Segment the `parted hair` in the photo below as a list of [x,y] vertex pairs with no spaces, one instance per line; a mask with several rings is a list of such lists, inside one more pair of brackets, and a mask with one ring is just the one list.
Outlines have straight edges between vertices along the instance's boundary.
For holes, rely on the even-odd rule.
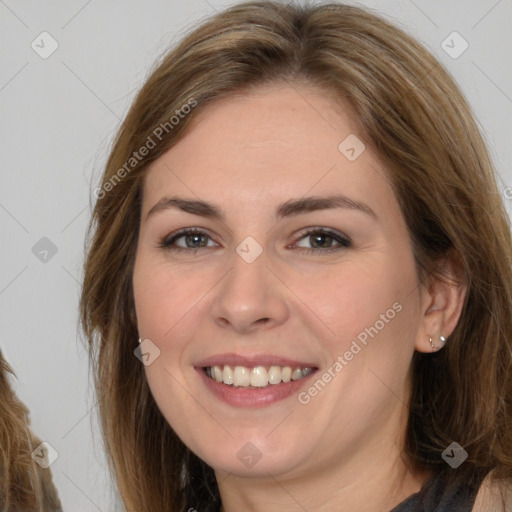
[[[134,355],[138,337],[132,283],[144,177],[150,165],[178,141],[203,107],[234,94],[243,94],[261,85],[276,83],[310,85],[351,108],[356,115],[358,136],[377,153],[385,168],[408,228],[419,276],[425,284],[430,278],[448,278],[441,274],[439,262],[451,254],[460,260],[467,291],[459,323],[443,348],[435,354],[415,353],[411,365],[413,380],[404,453],[418,466],[438,471],[447,466],[440,455],[454,440],[468,452],[468,459],[449,477],[463,482],[490,471],[495,479],[511,478],[512,468],[512,247],[510,226],[493,164],[470,106],[446,68],[426,49],[402,29],[368,9],[336,3],[305,4],[264,1],[240,3],[214,15],[189,32],[154,66],[127,114],[115,138],[102,176],[101,193],[94,206],[88,232],[81,303],[81,322],[90,348],[105,447],[127,512],[183,511],[190,507],[203,510],[218,510],[219,494],[213,469],[189,450],[176,435],[159,410],[148,387],[142,364]],[[133,167],[125,166],[159,126],[165,126],[156,143]],[[168,120],[193,98],[196,106],[169,128]]]

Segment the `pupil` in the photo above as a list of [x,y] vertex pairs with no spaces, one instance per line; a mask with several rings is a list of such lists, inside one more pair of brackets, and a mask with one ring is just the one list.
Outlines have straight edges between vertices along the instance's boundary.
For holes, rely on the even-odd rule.
[[198,247],[196,246],[201,246],[201,245],[198,241],[202,235],[196,234],[191,234],[193,235],[189,235],[188,241],[192,240],[192,245]]
[[313,235],[314,244],[312,245],[316,246],[316,245],[319,241],[319,245],[322,245],[322,238],[325,242],[326,239],[330,239],[331,238],[329,235],[321,234],[316,234],[318,235]]

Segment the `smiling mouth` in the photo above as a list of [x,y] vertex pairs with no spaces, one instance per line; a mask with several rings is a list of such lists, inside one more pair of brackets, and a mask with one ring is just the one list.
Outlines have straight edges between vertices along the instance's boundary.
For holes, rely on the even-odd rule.
[[268,367],[262,366],[247,367],[245,366],[232,366],[226,365],[220,366],[217,365],[213,366],[208,366],[203,368],[206,375],[211,379],[219,383],[234,387],[253,389],[258,389],[269,387],[283,383],[299,380],[311,374],[317,368],[311,367],[307,367],[273,366]]

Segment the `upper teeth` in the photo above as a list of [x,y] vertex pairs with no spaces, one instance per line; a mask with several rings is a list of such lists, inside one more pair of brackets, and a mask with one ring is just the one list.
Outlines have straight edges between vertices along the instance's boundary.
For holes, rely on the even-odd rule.
[[268,369],[263,366],[258,366],[251,368],[240,366],[231,367],[225,364],[223,367],[219,366],[206,367],[206,374],[217,382],[223,382],[224,384],[242,387],[246,387],[250,386],[257,387],[264,387],[270,384],[278,384],[281,382],[288,382],[291,380],[297,380],[308,375],[312,372],[312,368],[297,368],[293,369],[290,367],[270,366]]

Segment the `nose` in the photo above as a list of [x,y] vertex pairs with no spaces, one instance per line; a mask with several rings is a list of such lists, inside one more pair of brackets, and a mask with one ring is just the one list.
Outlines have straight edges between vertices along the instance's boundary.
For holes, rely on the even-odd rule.
[[215,295],[211,304],[211,314],[214,322],[221,327],[225,328],[229,327],[238,333],[250,333],[259,329],[268,329],[280,325],[288,319],[289,311],[287,299],[287,287],[279,277],[278,271],[272,269],[264,250],[261,255],[250,264],[235,252],[232,259],[232,267],[215,290]]

